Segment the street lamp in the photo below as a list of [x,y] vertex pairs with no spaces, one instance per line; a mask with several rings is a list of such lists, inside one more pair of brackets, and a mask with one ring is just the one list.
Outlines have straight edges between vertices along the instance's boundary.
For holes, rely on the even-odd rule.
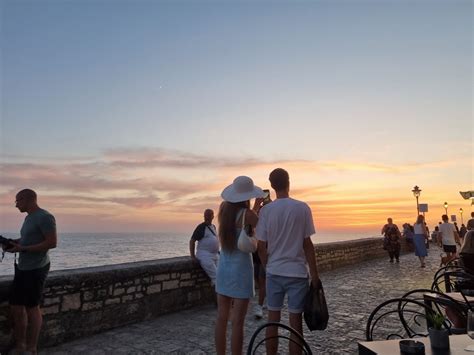
[[448,210],[447,212],[448,204],[447,202],[444,202],[445,214],[448,215]]
[[417,205],[417,215],[419,215],[419,201],[418,201],[420,194],[422,190],[416,185],[415,185],[412,191],[414,196],[415,196]]
[[461,224],[463,224],[463,209],[461,208],[458,210],[460,211],[461,219]]

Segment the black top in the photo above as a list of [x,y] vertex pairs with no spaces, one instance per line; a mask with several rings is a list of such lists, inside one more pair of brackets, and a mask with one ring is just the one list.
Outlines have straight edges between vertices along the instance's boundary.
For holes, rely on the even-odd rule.
[[191,237],[192,240],[198,241],[202,239],[204,237],[206,228],[207,227],[209,231],[210,230],[213,235],[215,235],[215,233],[213,229],[209,227],[209,225],[204,222],[200,224],[199,224],[194,231]]

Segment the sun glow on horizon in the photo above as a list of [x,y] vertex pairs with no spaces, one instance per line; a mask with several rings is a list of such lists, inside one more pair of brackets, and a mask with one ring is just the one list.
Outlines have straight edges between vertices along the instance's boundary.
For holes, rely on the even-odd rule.
[[434,226],[444,212],[443,201],[449,202],[448,214],[461,219],[459,208],[464,208],[464,223],[473,209],[457,192],[473,189],[474,160],[472,90],[473,56],[472,1],[275,1],[63,1],[2,1],[2,54],[0,145],[0,231],[18,231],[24,216],[13,207],[14,193],[28,186],[38,192],[40,206],[55,214],[60,232],[173,231],[189,233],[201,219],[204,208],[219,209],[221,191],[238,175],[249,175],[261,188],[269,188],[268,173],[278,166],[290,172],[290,195],[311,205],[317,231],[377,234],[389,216],[399,225],[416,219],[416,202],[411,191],[416,184],[422,189],[419,203],[428,203],[427,224]]

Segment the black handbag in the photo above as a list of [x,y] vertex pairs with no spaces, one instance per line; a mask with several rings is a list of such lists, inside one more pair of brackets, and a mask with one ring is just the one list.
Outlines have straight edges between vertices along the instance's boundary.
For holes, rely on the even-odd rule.
[[306,297],[303,316],[307,326],[310,331],[318,330],[322,330],[326,329],[328,323],[329,315],[324,292],[322,284],[320,279],[315,286],[311,283],[308,293]]

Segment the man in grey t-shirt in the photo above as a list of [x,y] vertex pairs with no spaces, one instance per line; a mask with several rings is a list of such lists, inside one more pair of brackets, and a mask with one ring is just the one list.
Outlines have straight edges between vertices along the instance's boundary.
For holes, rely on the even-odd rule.
[[43,289],[50,265],[48,250],[56,247],[57,242],[56,223],[53,215],[38,206],[36,193],[28,188],[17,193],[15,203],[20,212],[26,212],[27,214],[20,232],[22,238],[12,241],[12,247],[8,247],[5,251],[19,254],[19,260],[15,267],[15,276],[11,287],[9,301],[14,321],[14,328],[15,350],[19,353],[27,351],[36,354],[38,339],[42,323],[42,317],[40,306]]

